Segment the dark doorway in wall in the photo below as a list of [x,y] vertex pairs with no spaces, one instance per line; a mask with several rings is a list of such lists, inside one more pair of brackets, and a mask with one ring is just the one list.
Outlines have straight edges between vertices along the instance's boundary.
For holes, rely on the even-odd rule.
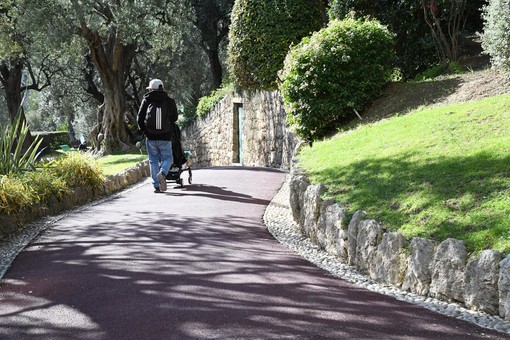
[[240,103],[234,103],[233,136],[233,163],[237,163],[242,165],[242,134],[243,128],[242,130],[243,120],[243,105]]

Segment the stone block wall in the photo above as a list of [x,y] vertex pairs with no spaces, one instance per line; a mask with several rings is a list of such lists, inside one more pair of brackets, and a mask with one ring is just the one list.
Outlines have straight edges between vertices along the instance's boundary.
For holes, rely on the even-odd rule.
[[441,242],[420,238],[406,239],[399,233],[387,231],[379,222],[366,218],[366,213],[362,211],[356,212],[350,221],[346,218],[345,207],[331,199],[323,199],[322,195],[326,189],[322,184],[311,185],[306,177],[293,169],[291,173],[289,202],[293,217],[303,234],[327,252],[377,281],[394,285],[405,291],[446,301],[464,304],[467,308],[483,312],[510,320],[510,254],[504,258],[500,252],[486,249],[479,257],[469,258],[463,241],[450,238]]
[[[387,231],[378,221],[368,219],[364,211],[357,211],[349,221],[346,217],[345,207],[331,199],[321,199],[326,189],[323,185],[311,185],[307,178],[298,171],[292,171],[290,186],[290,205],[293,217],[300,227],[301,233],[332,255],[375,280],[393,285],[416,294],[461,303],[471,309],[510,319],[510,255],[505,258],[499,251],[485,250],[478,258],[469,259],[463,241],[450,239],[439,242],[421,238],[406,239],[399,233]],[[291,171],[294,152],[298,147],[299,140],[286,125],[282,99],[277,92],[258,92],[254,93],[233,94],[226,97],[208,114],[183,130],[183,148],[192,152],[194,166],[227,166],[237,163],[247,166],[271,167]],[[240,106],[244,111],[241,125],[237,119]],[[242,138],[241,145],[237,141],[239,133]]]
[[[283,101],[278,92],[253,92],[255,93],[232,94],[227,96],[204,117],[198,119],[191,125],[182,129],[183,134],[182,139],[183,149],[191,151],[194,166],[202,167],[209,166],[228,166],[239,163],[245,166],[253,166],[277,168],[289,170],[291,161],[298,139],[287,126],[285,120],[286,114],[283,107]],[[242,123],[239,124],[239,111],[242,106]],[[239,143],[239,133],[241,137],[241,143]]]

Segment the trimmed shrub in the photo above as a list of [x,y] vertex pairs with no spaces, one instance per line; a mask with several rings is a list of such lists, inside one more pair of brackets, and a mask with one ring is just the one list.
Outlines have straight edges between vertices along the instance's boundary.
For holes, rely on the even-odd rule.
[[246,90],[273,90],[277,88],[277,72],[282,68],[284,59],[291,45],[296,44],[304,37],[323,27],[324,19],[320,0],[288,0],[284,1],[270,0],[239,0],[234,3],[232,14],[232,22],[230,26],[227,63],[231,79],[236,86]]
[[484,31],[481,36],[482,40],[482,46],[486,54],[490,55],[492,63],[495,67],[500,67],[510,73],[510,0],[490,0],[487,6],[483,9]]
[[354,114],[354,110],[361,110],[373,97],[379,93],[382,87],[390,78],[392,70],[390,64],[392,54],[393,38],[390,32],[375,20],[349,18],[342,21],[332,21],[328,27],[305,39],[288,54],[281,75],[283,81],[280,87],[290,123],[295,125],[300,136],[307,139],[315,139],[323,136],[335,129],[348,117]]
[[52,150],[59,150],[61,145],[66,144],[70,144],[69,132],[65,131],[57,131],[53,132],[33,132],[33,136],[39,136],[42,140],[41,147],[45,147]]

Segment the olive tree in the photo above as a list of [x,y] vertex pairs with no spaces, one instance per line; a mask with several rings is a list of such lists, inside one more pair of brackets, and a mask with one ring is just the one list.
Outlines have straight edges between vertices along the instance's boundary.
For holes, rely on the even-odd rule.
[[[2,87],[7,116],[3,121],[19,127],[26,125],[25,107],[28,90],[40,91],[50,85],[51,79],[58,68],[49,56],[35,40],[35,36],[22,20],[26,12],[23,1],[3,0],[0,3],[0,83]],[[27,126],[24,147],[28,148],[33,138]],[[20,124],[15,123],[19,120]]]
[[193,23],[200,33],[200,39],[201,45],[208,57],[212,79],[212,91],[218,88],[222,85],[223,71],[220,55],[220,46],[228,34],[230,23],[230,14],[235,0],[190,0],[194,15],[193,19]]
[[67,1],[49,0],[25,0],[32,13],[31,20],[47,33],[47,41],[56,50],[65,50],[67,42],[75,35],[85,42],[92,62],[97,70],[104,97],[104,101],[98,110],[98,122],[91,135],[96,151],[102,154],[108,154],[116,151],[133,149],[133,137],[129,130],[126,120],[127,103],[126,82],[130,67],[137,52],[142,43],[155,37],[171,33],[171,28],[179,25],[180,14],[175,13],[182,10],[183,6],[181,2],[176,0],[156,0],[144,1],[122,0],[117,1],[89,0],[71,0]]

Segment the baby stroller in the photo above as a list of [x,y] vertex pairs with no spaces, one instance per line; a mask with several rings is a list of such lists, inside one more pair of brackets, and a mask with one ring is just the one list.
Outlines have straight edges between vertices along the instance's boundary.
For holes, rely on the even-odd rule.
[[167,175],[166,178],[167,181],[175,181],[181,188],[185,186],[183,184],[183,180],[181,177],[182,172],[186,170],[188,171],[188,183],[192,185],[192,174],[191,167],[192,163],[191,158],[191,153],[188,151],[183,151],[181,143],[180,136],[181,136],[179,127],[175,124],[178,140],[172,142],[173,162]]

